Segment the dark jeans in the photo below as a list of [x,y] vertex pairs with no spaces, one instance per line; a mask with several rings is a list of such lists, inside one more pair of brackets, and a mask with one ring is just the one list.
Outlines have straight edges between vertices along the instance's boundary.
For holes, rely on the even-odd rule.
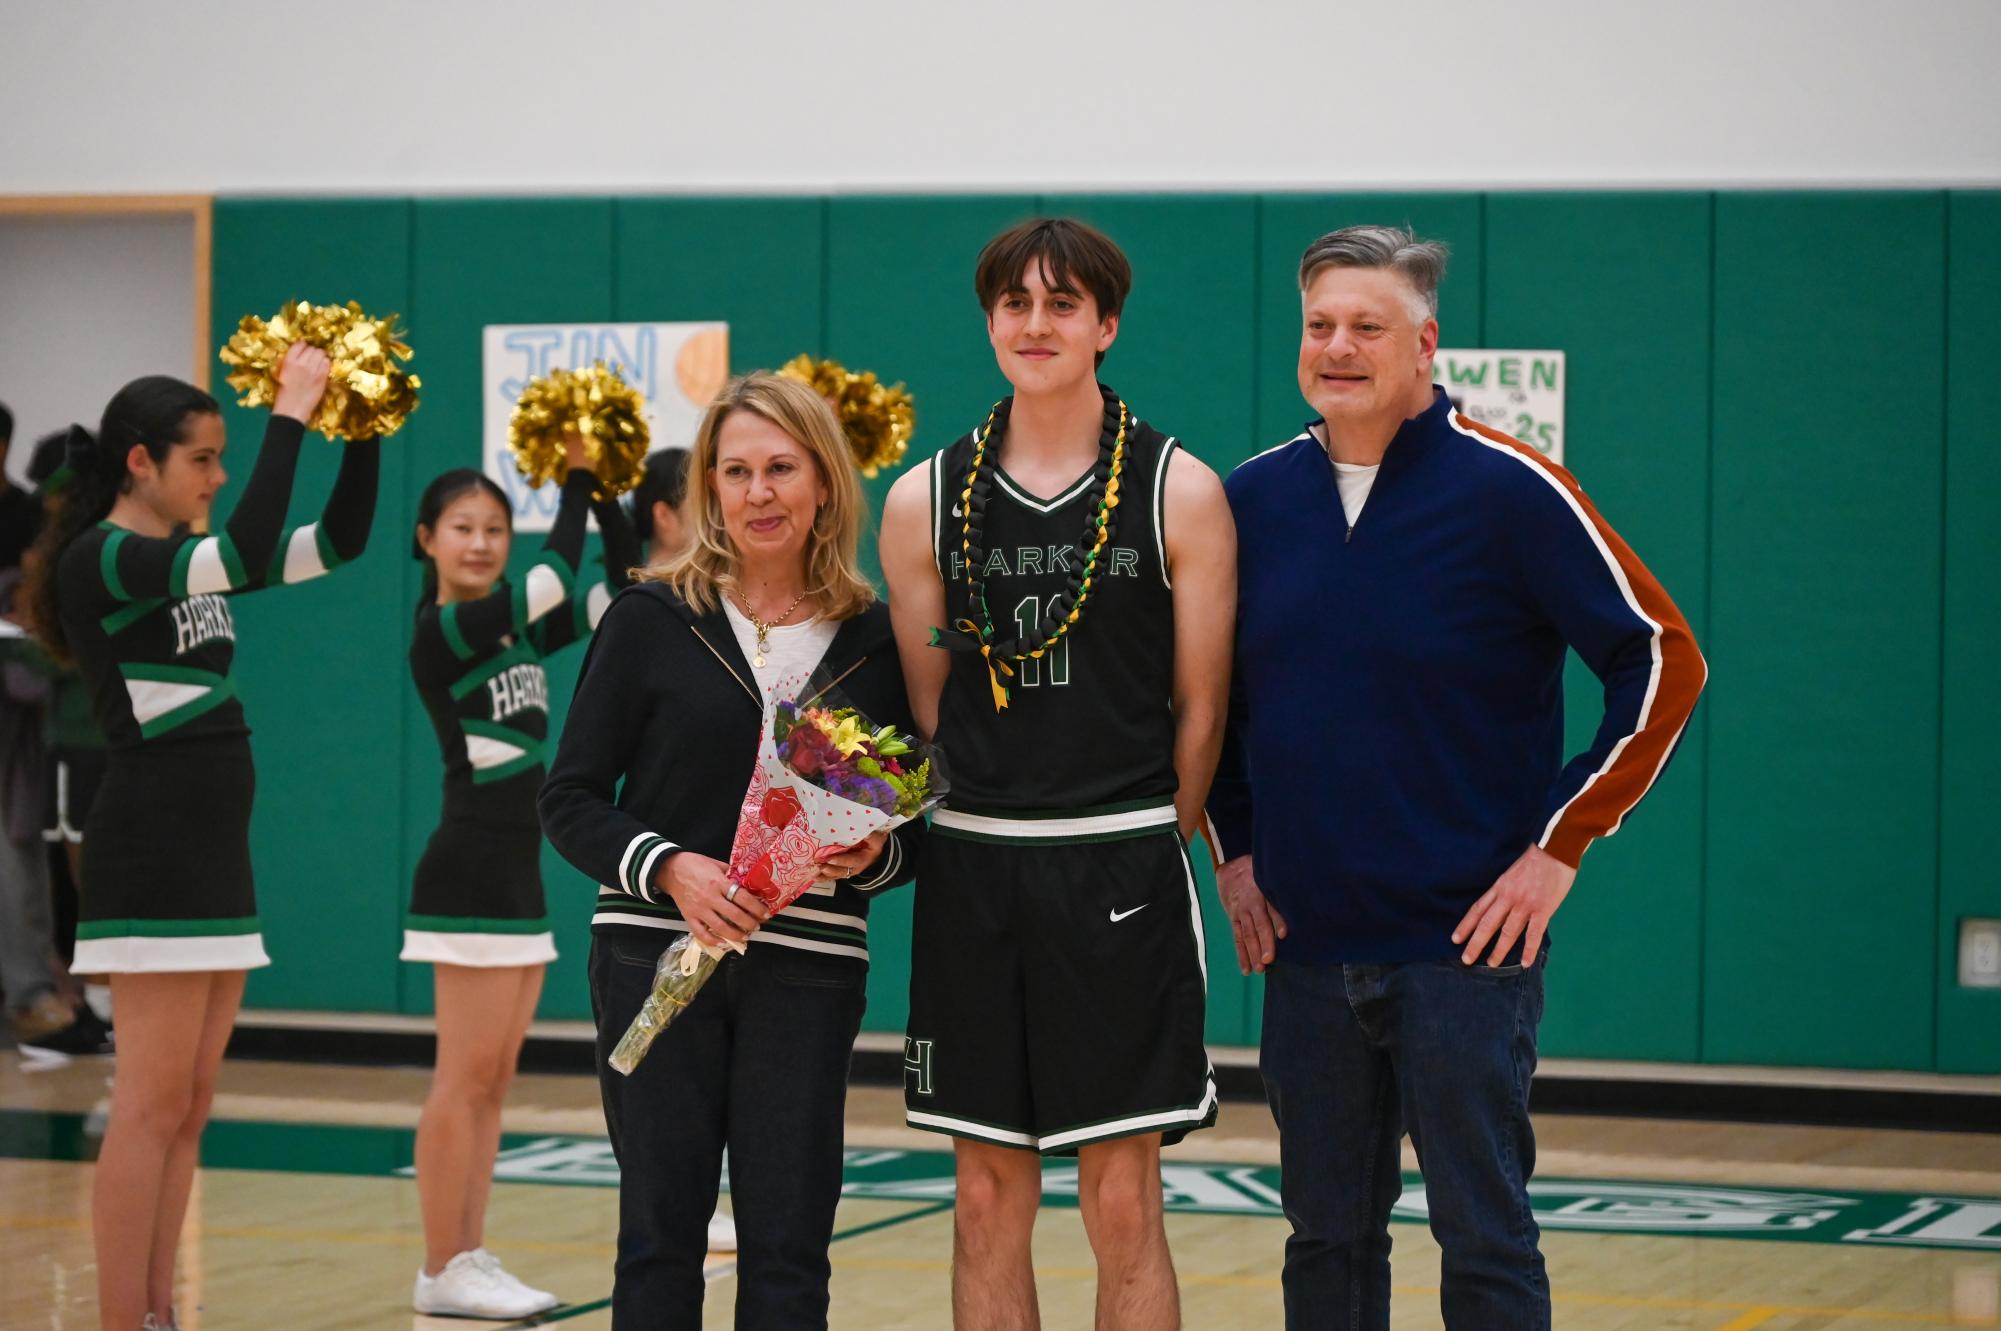
[[1286,1245],[1283,1281],[1287,1330],[1387,1331],[1390,1314],[1390,1213],[1400,1193],[1399,1140],[1408,1129],[1418,1153],[1432,1230],[1443,1252],[1441,1308],[1450,1331],[1547,1331],[1551,1317],[1549,1287],[1526,1189],[1536,1152],[1527,1104],[1543,1001],[1544,956],[1532,967],[1466,967],[1457,962],[1309,966],[1281,963],[1267,971],[1261,1068],[1281,1140],[1281,1192],[1293,1232]]
[[594,936],[589,965],[601,1089],[610,1138],[621,1171],[619,1236],[613,1299],[614,1331],[697,1331],[701,1327],[707,1226],[716,1201],[725,1146],[729,1147],[732,1206],[739,1240],[736,1325],[749,1331],[826,1327],[830,1242],[841,1183],[844,1110],[849,1061],[865,1004],[865,964],[770,943],[752,945],[747,956],[728,954],[691,1006],[662,1034],[630,1078],[611,1070],[605,1061],[650,991],[655,964],[675,933],[633,928]]

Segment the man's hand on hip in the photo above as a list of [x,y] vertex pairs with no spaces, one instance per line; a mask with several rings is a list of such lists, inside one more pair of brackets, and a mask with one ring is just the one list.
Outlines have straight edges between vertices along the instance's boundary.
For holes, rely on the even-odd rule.
[[1526,930],[1522,964],[1531,964],[1539,952],[1550,920],[1564,900],[1575,879],[1576,870],[1533,845],[1517,859],[1467,913],[1451,935],[1454,944],[1466,944],[1461,962],[1475,965],[1490,939],[1495,942],[1487,964],[1498,967]]
[[1240,971],[1246,975],[1263,972],[1275,959],[1276,940],[1286,936],[1288,926],[1262,894],[1253,877],[1251,856],[1247,854],[1225,862],[1217,873],[1219,895],[1233,932]]

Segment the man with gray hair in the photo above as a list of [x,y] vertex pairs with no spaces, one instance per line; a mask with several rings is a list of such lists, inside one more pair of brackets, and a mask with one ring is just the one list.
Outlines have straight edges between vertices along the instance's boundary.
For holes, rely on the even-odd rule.
[[[1388,1328],[1391,1208],[1400,1194],[1400,1138],[1410,1132],[1424,1174],[1427,1211],[1442,1252],[1442,1313],[1453,1331],[1541,1331],[1550,1325],[1550,1294],[1526,1187],[1535,1159],[1528,1105],[1551,924],[1590,842],[1615,830],[1666,766],[1707,674],[1682,614],[1569,475],[1530,447],[1461,416],[1431,380],[1445,249],[1399,228],[1368,225],[1317,239],[1302,258],[1301,392],[1320,416],[1293,439],[1243,463],[1225,485],[1239,530],[1239,606],[1232,707],[1222,763],[1207,805],[1241,969],[1266,975],[1261,1067],[1280,1134],[1283,1206],[1293,1225],[1283,1268],[1287,1327]],[[1588,749],[1564,763],[1561,687],[1566,648],[1575,650],[1604,684],[1604,719]]]

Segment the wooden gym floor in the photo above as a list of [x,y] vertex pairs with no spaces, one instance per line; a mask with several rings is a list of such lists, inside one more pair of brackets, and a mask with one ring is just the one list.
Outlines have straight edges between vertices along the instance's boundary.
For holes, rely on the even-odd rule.
[[[1556,1299],[1556,1326],[1581,1331],[1786,1331],[2001,1326],[2001,1136],[1544,1116],[1536,1203]],[[416,1317],[407,1305],[422,1247],[409,1144],[427,1078],[424,1071],[233,1061],[225,1066],[180,1258],[185,1331],[459,1328],[494,1324]],[[96,1328],[88,1205],[93,1144],[101,1129],[111,1060],[35,1063],[5,1050],[0,1070],[0,1327],[51,1331]],[[616,1181],[589,1077],[524,1076],[511,1097],[487,1241],[522,1278],[571,1300],[540,1323],[577,1331],[607,1329]],[[851,1094],[848,1179],[833,1252],[833,1326],[876,1331],[949,1327],[950,1161],[944,1140],[904,1129],[896,1090],[861,1086]],[[1168,1152],[1169,1228],[1189,1328],[1275,1328],[1281,1324],[1278,1270],[1287,1225],[1277,1211],[1275,1135],[1262,1105],[1228,1104],[1217,1127]],[[1075,1168],[1051,1160],[1035,1247],[1045,1326],[1088,1328],[1094,1278],[1074,1196]],[[1395,1227],[1396,1328],[1437,1328],[1438,1252],[1422,1222],[1422,1191],[1411,1179]],[[729,1327],[735,1287],[732,1263],[712,1256],[708,1326]]]

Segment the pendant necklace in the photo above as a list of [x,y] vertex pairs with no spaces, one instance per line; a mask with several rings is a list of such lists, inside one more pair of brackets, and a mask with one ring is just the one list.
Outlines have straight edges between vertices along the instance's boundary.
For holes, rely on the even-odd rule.
[[751,606],[747,598],[739,594],[739,600],[746,616],[751,622],[755,631],[755,650],[752,663],[754,668],[762,668],[766,665],[765,652],[769,650],[768,636],[770,629],[779,625],[795,611],[805,598],[806,592],[802,591],[782,613],[768,621],[761,618]]

